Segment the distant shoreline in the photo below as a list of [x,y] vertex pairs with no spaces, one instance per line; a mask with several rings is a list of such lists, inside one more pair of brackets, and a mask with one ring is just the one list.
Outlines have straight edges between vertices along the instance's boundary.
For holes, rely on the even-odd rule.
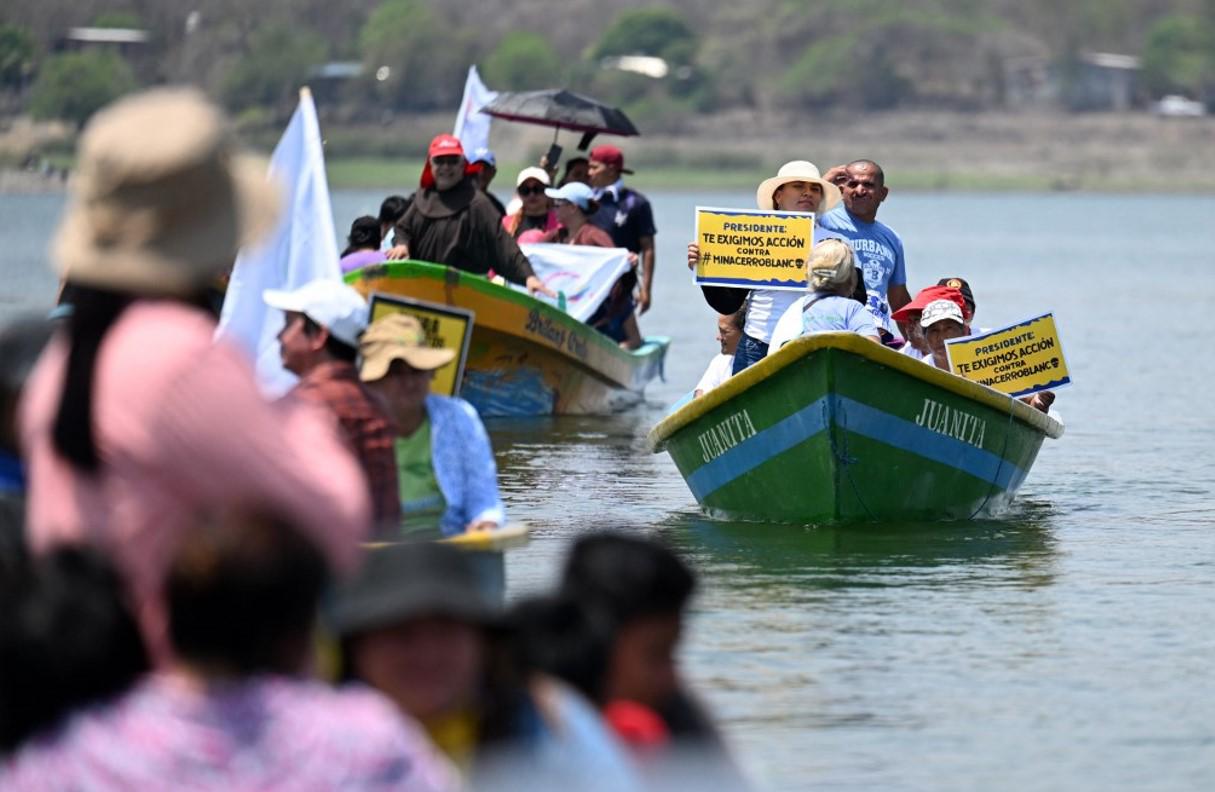
[[[1145,114],[980,113],[976,114],[917,111],[855,116],[767,115],[728,113],[686,119],[685,126],[632,138],[601,138],[624,149],[627,165],[637,172],[627,182],[645,191],[749,189],[790,159],[811,159],[822,169],[857,158],[874,158],[885,168],[888,186],[900,191],[937,192],[1084,192],[1122,194],[1137,192],[1215,194],[1215,118],[1164,119]],[[404,118],[390,126],[344,126],[322,122],[331,188],[411,192],[418,182],[426,140],[452,123],[446,114]],[[511,191],[518,170],[534,163],[553,140],[552,130],[533,126],[497,122],[491,138],[500,165],[493,187],[499,194]],[[13,169],[0,171],[0,193],[54,192],[63,188],[58,178]],[[278,133],[263,130],[255,136],[263,148],[273,145]],[[573,155],[576,135],[560,133],[566,157]]]

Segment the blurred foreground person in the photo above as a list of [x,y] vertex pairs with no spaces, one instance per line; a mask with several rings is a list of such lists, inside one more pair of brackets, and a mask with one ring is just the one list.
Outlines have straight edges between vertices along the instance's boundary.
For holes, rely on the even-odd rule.
[[367,303],[355,289],[339,281],[323,278],[312,281],[293,291],[266,290],[262,296],[267,305],[284,313],[284,325],[278,336],[283,367],[300,378],[290,395],[323,406],[337,419],[347,444],[359,461],[364,473],[373,508],[373,522],[376,530],[394,528],[401,518],[397,494],[397,471],[392,423],[380,403],[361,382],[356,362],[360,337],[366,328],[369,314]]
[[183,542],[167,576],[165,592],[175,661],[137,683],[120,699],[75,715],[57,732],[27,743],[4,769],[0,784],[3,789],[188,790],[453,790],[455,773],[418,728],[400,715],[388,700],[363,687],[338,690],[308,678],[315,611],[335,558],[280,521],[232,512],[198,523]]
[[180,540],[201,510],[232,502],[261,506],[286,516],[332,554],[338,567],[350,569],[369,525],[369,505],[361,471],[336,434],[331,421],[313,406],[293,401],[271,406],[261,398],[248,358],[234,345],[213,342],[216,321],[204,308],[206,287],[232,262],[239,247],[258,238],[275,221],[277,198],[261,166],[235,152],[220,112],[193,89],[160,89],[125,98],[96,114],[81,136],[75,181],[53,253],[74,294],[72,314],[48,346],[27,384],[20,410],[20,427],[28,468],[27,538],[34,553],[66,543],[93,542],[117,562],[153,656],[160,662],[168,656],[161,592],[165,572]]
[[334,627],[341,638],[346,677],[370,684],[393,699],[402,710],[422,722],[435,742],[468,773],[472,789],[501,789],[636,789],[625,756],[591,705],[567,687],[551,679],[524,674],[510,660],[504,648],[500,616],[484,590],[471,558],[451,546],[424,542],[389,546],[372,551],[359,578],[339,590],[333,613]]
[[[135,621],[126,605],[124,588],[111,563],[95,549],[60,548],[19,569],[9,569],[0,579],[0,713],[0,754],[7,754],[29,739],[48,731],[73,712],[89,705],[102,703],[126,691],[148,668],[148,657]],[[6,788],[4,774],[0,769],[0,787]]]
[[376,393],[395,423],[395,452],[401,519],[400,529],[378,532],[377,539],[399,538],[402,531],[416,538],[448,536],[466,531],[491,530],[505,524],[505,513],[498,489],[496,467],[488,435],[474,408],[462,399],[429,393],[435,370],[454,360],[455,350],[430,348],[418,319],[397,312],[377,320],[363,335],[359,346],[363,357],[360,377]]
[[25,318],[14,322],[0,330],[0,577],[4,574],[8,562],[23,555],[23,533],[26,482],[25,467],[20,457],[17,422],[17,407],[28,376],[51,334],[52,324],[44,318]]
[[655,541],[616,533],[602,533],[579,538],[568,556],[556,596],[520,606],[518,646],[523,647],[525,662],[555,674],[574,685],[597,704],[619,737],[629,745],[649,779],[660,788],[730,790],[746,788],[747,784],[733,764],[713,724],[691,696],[677,666],[676,651],[683,632],[684,613],[696,584],[692,571],[671,551]]

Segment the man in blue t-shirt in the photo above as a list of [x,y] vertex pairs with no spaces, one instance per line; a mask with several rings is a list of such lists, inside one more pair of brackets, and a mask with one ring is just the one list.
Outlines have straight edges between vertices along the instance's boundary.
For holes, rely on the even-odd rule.
[[888,195],[883,172],[879,165],[869,160],[858,160],[830,170],[825,177],[841,189],[844,203],[819,218],[820,227],[847,240],[853,249],[869,295],[869,308],[887,329],[891,328],[890,314],[909,302],[903,245],[900,237],[894,230],[876,219],[878,208]]
[[[654,238],[656,232],[650,202],[640,193],[624,186],[621,174],[632,174],[632,170],[625,168],[623,154],[619,148],[609,145],[600,145],[592,149],[589,159],[588,174],[599,209],[589,220],[594,225],[608,232],[617,246],[625,248],[638,256],[641,270],[641,280],[637,298],[637,315],[645,313],[650,308],[655,259]],[[631,290],[635,276],[631,271],[620,279]]]

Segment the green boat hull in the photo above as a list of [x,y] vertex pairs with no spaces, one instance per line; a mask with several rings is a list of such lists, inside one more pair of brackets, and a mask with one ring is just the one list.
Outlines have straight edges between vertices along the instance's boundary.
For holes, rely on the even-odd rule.
[[668,451],[700,505],[711,513],[731,517],[805,523],[902,518],[945,519],[992,515],[1005,508],[1028,474],[1045,437],[1060,437],[1064,428],[1058,421],[1008,396],[898,354],[853,334],[829,333],[801,338],[668,417],[650,432],[651,449]]

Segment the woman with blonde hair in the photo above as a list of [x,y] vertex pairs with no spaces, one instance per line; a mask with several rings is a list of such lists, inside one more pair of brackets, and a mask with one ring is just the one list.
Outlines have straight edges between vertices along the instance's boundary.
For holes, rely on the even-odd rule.
[[846,331],[853,332],[880,343],[880,338],[873,317],[862,303],[852,297],[859,276],[853,251],[847,243],[838,239],[826,239],[816,244],[806,264],[811,293],[798,299],[784,312],[774,329],[768,355],[774,354],[786,342],[803,335],[818,332]]

